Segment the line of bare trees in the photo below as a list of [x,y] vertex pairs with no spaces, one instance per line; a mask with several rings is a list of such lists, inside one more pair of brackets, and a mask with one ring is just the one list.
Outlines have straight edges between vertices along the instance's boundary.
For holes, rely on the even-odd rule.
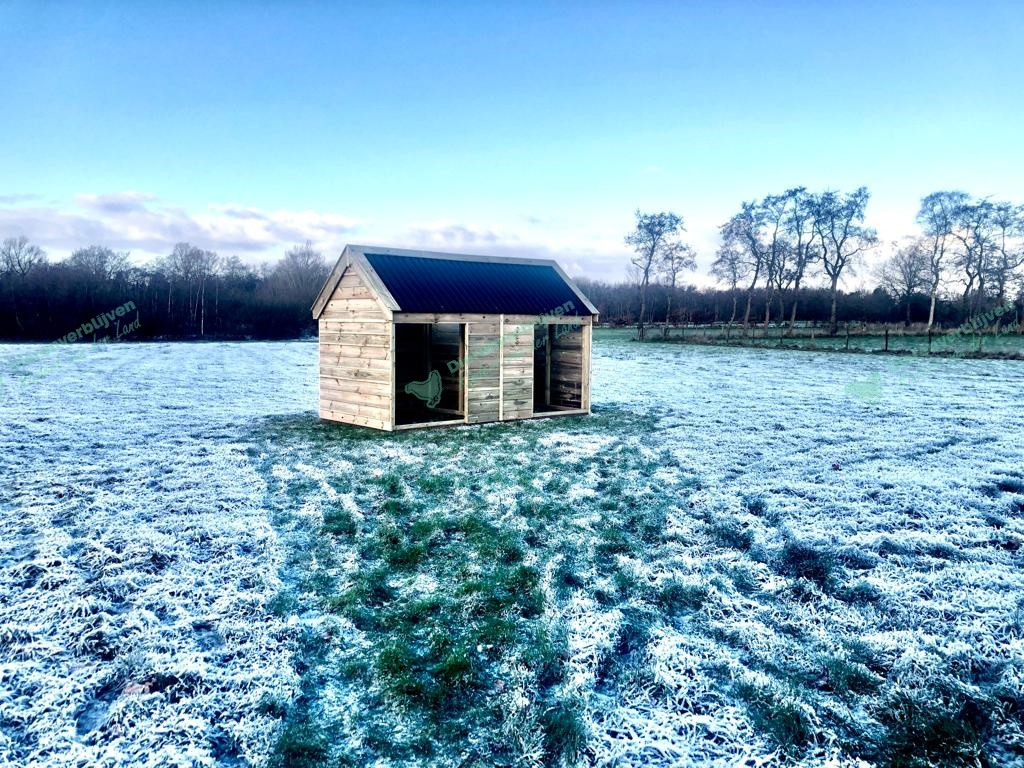
[[[739,211],[720,227],[721,242],[710,272],[726,288],[731,299],[730,324],[737,321],[742,306],[742,326],[752,324],[756,298],[766,327],[774,317],[785,323],[787,304],[789,328],[796,324],[801,297],[808,283],[822,282],[829,293],[828,326],[833,335],[838,329],[842,281],[864,264],[866,254],[881,247],[876,230],[864,224],[869,192],[864,186],[850,193],[827,190],[817,193],[798,187],[741,204]],[[927,327],[937,324],[938,302],[958,294],[961,314],[964,318],[1011,299],[1021,290],[1024,261],[1024,206],[975,198],[959,191],[942,191],[924,197],[916,219],[923,234],[892,246],[873,272],[879,286],[905,309],[905,323],[911,324],[911,312],[921,295],[929,298]],[[639,289],[638,333],[642,339],[648,315],[650,286],[660,279],[673,297],[679,272],[695,268],[693,249],[681,242],[682,218],[673,213],[646,214],[636,211],[636,227],[624,240],[636,252],[631,261],[631,279]],[[671,297],[664,322],[671,321]]]
[[934,325],[936,304],[942,293],[958,295],[964,317],[978,314],[989,306],[1002,304],[1021,290],[1021,269],[1024,265],[1024,206],[1008,202],[974,198],[961,191],[940,191],[925,197],[916,217],[923,234],[892,245],[892,252],[882,264],[877,274],[882,286],[900,301],[906,303],[908,324],[910,300],[915,294],[924,293],[930,297],[928,326]]
[[49,339],[60,335],[96,314],[131,299],[140,308],[141,331],[133,336],[168,338],[292,338],[316,333],[308,308],[330,270],[322,255],[309,242],[291,249],[279,262],[253,270],[236,256],[225,257],[187,243],[178,243],[169,255],[144,266],[131,265],[128,253],[97,245],[78,249],[63,261],[51,263],[42,249],[20,236],[0,242],[0,339]]
[[[764,322],[768,325],[777,302],[779,319],[785,316],[785,297],[791,297],[789,324],[797,321],[800,288],[809,278],[822,276],[828,285],[831,301],[829,323],[831,334],[837,331],[839,287],[844,274],[850,274],[861,255],[877,245],[877,236],[874,230],[864,225],[865,209],[870,195],[864,187],[848,194],[832,191],[813,193],[800,186],[757,201],[743,203],[739,212],[721,227],[722,243],[712,267],[712,274],[736,292],[739,286],[745,286],[746,302],[743,318],[743,326],[750,325],[753,292],[762,282],[769,296],[765,304]],[[736,320],[735,307],[730,323]]]

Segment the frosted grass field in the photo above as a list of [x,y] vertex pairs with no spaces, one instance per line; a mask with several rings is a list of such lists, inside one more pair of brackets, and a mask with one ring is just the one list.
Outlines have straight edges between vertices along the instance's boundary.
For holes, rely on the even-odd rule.
[[[81,360],[29,385],[4,374],[0,435],[0,763],[13,766],[216,765],[542,766],[574,761],[587,765],[1024,765],[1024,449],[1021,442],[1024,363],[1000,360],[947,360],[929,377],[897,384],[875,356],[634,343],[598,332],[594,349],[594,416],[390,434],[320,424],[316,418],[316,345],[307,343],[96,345]],[[845,391],[877,370],[882,376],[881,402],[868,406]],[[0,364],[26,347],[3,346]]]

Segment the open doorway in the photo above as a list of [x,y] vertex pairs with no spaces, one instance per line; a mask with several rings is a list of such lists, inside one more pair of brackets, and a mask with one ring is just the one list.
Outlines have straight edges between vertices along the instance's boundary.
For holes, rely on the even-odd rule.
[[465,417],[463,380],[458,371],[451,373],[448,363],[462,359],[464,349],[465,325],[457,323],[396,323],[395,328],[395,409],[396,426],[458,420]]
[[583,335],[578,325],[560,324],[543,324],[534,327],[534,413],[582,409],[583,355]]

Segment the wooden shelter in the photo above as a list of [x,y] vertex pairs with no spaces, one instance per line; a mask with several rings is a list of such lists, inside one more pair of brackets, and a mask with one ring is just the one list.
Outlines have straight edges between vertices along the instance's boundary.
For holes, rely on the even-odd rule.
[[554,261],[452,254],[350,245],[345,248],[311,309],[319,324],[319,412],[322,419],[387,430],[589,413],[592,327],[599,313]]

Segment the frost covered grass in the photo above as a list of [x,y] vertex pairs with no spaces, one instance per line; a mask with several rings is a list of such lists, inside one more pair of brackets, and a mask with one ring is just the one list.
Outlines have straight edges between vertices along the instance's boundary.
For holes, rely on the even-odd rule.
[[[298,409],[316,390],[306,362],[315,345],[83,345],[77,364],[62,366],[30,387],[5,387],[0,414],[0,766],[200,766],[260,764],[276,742],[280,716],[265,710],[264,701],[293,695],[297,678],[291,665],[290,629],[265,606],[280,589],[280,549],[263,506],[263,481],[247,462],[241,424],[255,407],[259,413]],[[0,358],[26,350],[27,346],[0,346]]]
[[[1024,765],[1024,462],[1020,362],[951,360],[934,377],[891,390],[870,407],[846,395],[845,384],[872,371],[873,358],[817,353],[630,343],[611,333],[595,340],[594,416],[385,434],[319,422],[315,416],[315,347],[301,344],[109,347],[76,371],[73,381],[102,394],[75,411],[61,405],[60,386],[4,407],[0,608],[0,758],[14,765],[218,764],[431,766],[556,765]],[[111,651],[79,646],[89,630],[67,608],[75,600],[89,600],[111,633]],[[145,396],[130,385],[135,375],[155,385]]]
[[755,764],[851,765],[1010,764],[1024,760],[1021,719],[1024,456],[1018,442],[1020,368],[1006,362],[950,361],[948,378],[915,383],[870,408],[845,395],[843,384],[866,367],[860,360],[802,353],[644,346],[599,339],[595,368],[601,400],[590,419],[536,421],[384,436],[293,416],[264,422],[259,449],[279,530],[292,553],[288,610],[302,618],[311,655],[302,651],[306,696],[285,716],[290,728],[321,739],[312,758],[302,741],[282,740],[278,764],[487,765],[718,765]]

